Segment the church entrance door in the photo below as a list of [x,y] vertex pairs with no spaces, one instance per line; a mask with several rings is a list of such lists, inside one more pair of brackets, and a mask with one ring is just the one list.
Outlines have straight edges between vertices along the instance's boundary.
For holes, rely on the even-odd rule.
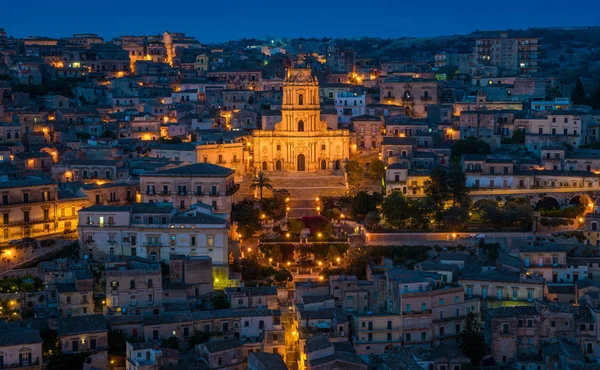
[[303,154],[299,154],[297,158],[297,170],[300,171],[304,171],[306,170],[305,165],[305,157]]

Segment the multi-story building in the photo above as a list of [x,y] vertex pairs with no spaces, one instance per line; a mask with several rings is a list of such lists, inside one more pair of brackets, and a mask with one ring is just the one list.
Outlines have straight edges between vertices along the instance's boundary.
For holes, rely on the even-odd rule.
[[520,129],[525,131],[526,137],[525,146],[529,150],[539,154],[544,146],[559,146],[564,143],[576,147],[582,145],[586,127],[591,116],[583,115],[581,113],[568,111],[556,111],[539,118],[526,118],[514,120],[514,130]]
[[401,76],[384,79],[380,83],[380,103],[384,104],[404,106],[406,114],[410,117],[423,118],[427,117],[427,110],[429,105],[435,105],[439,104],[439,82],[434,79],[426,79],[414,78],[411,76]]
[[126,370],[157,370],[161,369],[163,353],[154,343],[138,342],[128,342],[126,344]]
[[108,181],[127,179],[128,173],[123,161],[119,160],[105,159],[74,159],[72,160],[64,160],[52,166],[52,175],[54,179],[64,182],[77,181],[98,183],[100,185]]
[[548,284],[553,283],[573,283],[588,276],[588,263],[577,265],[569,265],[567,255],[573,249],[573,245],[564,245],[552,243],[531,246],[521,247],[520,254],[524,268],[529,272],[535,275],[542,275]]
[[129,257],[125,258],[118,258],[109,260],[105,265],[106,289],[106,304],[104,307],[105,314],[114,315],[155,315],[160,314],[163,310],[162,301],[163,297],[162,276],[162,271],[159,263],[136,257]]
[[232,308],[236,309],[239,308],[251,308],[262,309],[266,308],[271,309],[277,309],[279,306],[276,287],[271,286],[255,287],[248,286],[250,287],[225,288],[225,294]]
[[475,40],[475,45],[473,49],[473,64],[495,65],[507,71],[517,73],[536,73],[538,70],[539,38],[509,38],[506,33],[501,33],[500,37],[490,38],[480,38]]
[[44,174],[40,173],[23,177],[12,178],[6,181],[0,182],[0,192],[1,200],[0,211],[2,215],[3,232],[0,236],[4,242],[25,237],[36,237],[58,233],[68,230],[73,230],[77,228],[76,212],[87,204],[87,196],[80,197],[73,194],[59,193],[55,182]]
[[[352,340],[354,347],[358,354],[379,354],[384,352],[385,348],[389,346],[400,345],[403,343],[402,321],[402,316],[398,314],[389,314],[385,313],[375,314],[354,314],[352,320],[353,336]],[[408,337],[410,340],[410,333]]]
[[7,368],[17,368],[27,370],[38,370],[42,369],[42,341],[39,330],[35,330],[17,325],[8,324],[0,326],[3,334],[0,337],[0,354],[2,367]]
[[359,115],[351,118],[352,126],[352,131],[356,138],[354,144],[357,146],[358,150],[378,150],[382,144],[382,137],[381,133],[383,124],[381,118],[369,115]]
[[348,123],[355,117],[360,116],[365,114],[366,98],[366,94],[361,94],[349,92],[338,92],[335,97],[335,103],[334,105],[337,112],[338,118],[338,123]]
[[79,239],[83,254],[93,258],[102,259],[115,256],[136,256],[155,261],[169,261],[171,255],[210,256],[214,265],[223,265],[228,263],[229,250],[228,245],[228,227],[225,219],[216,216],[206,207],[194,207],[189,211],[178,213],[171,204],[157,203],[138,203],[130,206],[92,206],[79,211]]
[[437,343],[449,337],[454,337],[462,331],[465,319],[470,312],[479,313],[479,301],[471,297],[467,297],[461,288],[453,288],[444,286],[442,282],[442,276],[438,274],[399,268],[386,271],[388,279],[388,306],[391,310],[402,314],[402,330],[404,337],[404,343],[410,343],[414,345]]
[[180,210],[186,210],[199,202],[212,208],[215,213],[225,215],[229,217],[232,205],[235,201],[238,188],[234,182],[235,172],[228,168],[208,163],[198,163],[172,168],[141,175],[140,186],[143,202],[167,202],[171,203]]
[[532,306],[516,306],[514,307],[504,307],[488,310],[485,317],[485,338],[491,349],[491,354],[497,364],[507,365],[517,362],[519,356],[537,355],[540,347],[540,315],[536,307]]
[[66,317],[74,316],[89,315],[94,314],[94,294],[93,278],[90,270],[74,273],[73,282],[64,282],[56,284],[56,292],[59,308],[62,315]]
[[468,299],[474,298],[481,299],[481,309],[500,307],[507,305],[533,305],[534,300],[544,298],[544,278],[540,275],[534,275],[517,272],[494,270],[486,272],[467,273],[458,278],[458,282],[463,288]]
[[73,317],[67,317],[63,318],[59,321],[58,332],[61,348],[63,353],[93,352],[103,352],[107,350],[108,344],[108,333],[106,321],[103,315],[92,315]]

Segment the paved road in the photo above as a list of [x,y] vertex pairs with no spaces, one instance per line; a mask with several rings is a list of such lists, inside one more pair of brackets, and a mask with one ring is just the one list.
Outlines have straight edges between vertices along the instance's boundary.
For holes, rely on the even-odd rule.
[[[480,239],[470,237],[471,233],[428,232],[426,233],[372,233],[368,234],[367,241],[367,245],[414,245],[435,243],[442,245],[450,245],[476,243]],[[500,242],[501,244],[504,239],[509,245],[513,239],[526,239],[534,234],[530,232],[488,232],[484,233],[486,242]]]

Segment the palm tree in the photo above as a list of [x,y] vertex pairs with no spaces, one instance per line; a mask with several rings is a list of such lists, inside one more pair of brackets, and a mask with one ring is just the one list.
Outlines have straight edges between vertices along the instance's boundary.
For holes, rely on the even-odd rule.
[[259,189],[260,200],[262,201],[263,195],[263,189],[273,190],[273,184],[272,186],[271,181],[269,178],[264,172],[259,172],[252,180],[252,182],[250,186],[250,190],[254,191],[257,189]]

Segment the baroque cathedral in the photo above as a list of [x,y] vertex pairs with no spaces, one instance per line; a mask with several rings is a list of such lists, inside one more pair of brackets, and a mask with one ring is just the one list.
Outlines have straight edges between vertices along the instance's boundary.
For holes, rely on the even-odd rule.
[[330,129],[326,122],[321,121],[318,79],[312,75],[310,68],[300,63],[294,67],[290,68],[283,83],[282,121],[276,124],[274,130],[255,130],[253,134],[254,154],[254,166],[257,171],[334,171],[344,169],[345,161],[349,158],[350,142],[350,134],[348,129]]

